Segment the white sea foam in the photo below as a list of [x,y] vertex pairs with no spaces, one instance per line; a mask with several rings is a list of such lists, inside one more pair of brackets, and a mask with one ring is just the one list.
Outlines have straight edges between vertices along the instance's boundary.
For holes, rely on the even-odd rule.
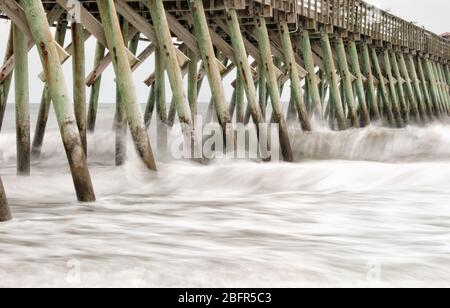
[[224,160],[202,166],[186,161],[159,162],[159,173],[145,171],[130,149],[130,161],[121,168],[114,168],[114,137],[107,124],[90,141],[89,151],[91,171],[98,199],[98,203],[82,205],[76,203],[71,179],[59,136],[53,125],[46,138],[41,161],[33,164],[32,178],[15,177],[15,136],[8,128],[0,137],[0,157],[1,173],[14,217],[13,221],[0,226],[0,286],[171,286],[188,287],[347,286],[417,286],[448,285],[450,281],[450,213],[448,209],[450,193],[450,126],[442,124],[396,130],[375,127],[338,133],[325,130],[307,135],[296,133],[295,144],[297,163],[293,164]]

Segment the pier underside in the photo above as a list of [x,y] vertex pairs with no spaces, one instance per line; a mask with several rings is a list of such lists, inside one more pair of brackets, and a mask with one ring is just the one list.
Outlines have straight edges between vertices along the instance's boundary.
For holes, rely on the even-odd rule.
[[[210,0],[163,1],[105,0],[92,1],[62,0],[0,0],[0,17],[12,21],[10,35],[0,41],[8,44],[3,64],[0,70],[0,129],[10,91],[15,90],[18,140],[18,175],[29,175],[30,159],[39,159],[51,102],[54,106],[79,201],[95,201],[95,195],[86,160],[88,132],[94,132],[102,73],[110,66],[114,67],[117,90],[117,106],[114,126],[116,134],[116,163],[120,166],[125,161],[127,129],[131,132],[137,153],[149,170],[158,170],[147,131],[153,116],[161,124],[171,127],[177,117],[182,126],[185,139],[195,151],[203,142],[197,138],[195,121],[199,89],[208,82],[211,92],[209,118],[214,114],[226,141],[234,136],[233,123],[256,125],[259,139],[267,140],[266,132],[258,128],[258,124],[277,123],[281,153],[284,161],[294,161],[289,131],[291,124],[297,123],[304,132],[313,130],[312,120],[327,123],[332,129],[342,130],[367,126],[374,122],[395,128],[411,124],[422,125],[448,117],[450,110],[450,41],[359,0]],[[35,47],[39,50],[43,71],[39,76],[44,86],[34,138],[30,138],[27,52]],[[150,88],[147,108],[142,112],[137,100],[133,72],[151,59],[155,59],[154,69],[143,82]],[[93,36],[97,41],[94,70],[86,72],[84,42]],[[70,98],[61,67],[71,57],[73,61],[73,103]],[[11,218],[0,180],[0,221]],[[174,96],[166,109],[165,87],[170,87]],[[290,91],[290,101],[285,103],[281,99],[283,91]],[[228,101],[225,94],[229,88],[233,91],[232,100]],[[224,80],[228,76],[233,76],[233,82],[227,85]],[[141,54],[137,53],[139,44],[146,45]],[[13,72],[16,87],[10,90]],[[88,87],[92,88],[89,97],[85,94]],[[66,43],[66,31],[71,43]]]

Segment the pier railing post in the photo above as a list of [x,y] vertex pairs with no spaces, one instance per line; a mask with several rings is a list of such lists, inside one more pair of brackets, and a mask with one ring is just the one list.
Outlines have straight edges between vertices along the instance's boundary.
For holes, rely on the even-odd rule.
[[76,119],[69,100],[68,92],[61,66],[59,57],[56,45],[53,40],[42,2],[33,0],[21,0],[33,37],[38,49],[47,79],[50,94],[54,107],[66,151],[71,169],[76,191],[79,201],[95,201],[95,196],[91,181],[86,159],[82,146],[80,137],[76,123]]
[[282,110],[279,87],[275,71],[275,66],[273,61],[271,49],[268,32],[265,19],[261,17],[257,19],[257,34],[261,59],[266,73],[268,89],[270,94],[274,118],[279,125],[279,133],[280,145],[282,152],[285,161],[292,162],[294,159],[289,134],[285,117]]
[[338,77],[334,60],[331,46],[328,33],[321,33],[321,37],[323,53],[323,58],[325,69],[329,84],[330,88],[330,98],[333,105],[333,109],[338,122],[338,126],[340,130],[345,130],[347,127],[346,119],[344,114],[343,105],[338,82]]
[[15,99],[16,129],[17,151],[17,175],[30,175],[30,125],[29,102],[29,84],[28,61],[28,40],[26,35],[16,26],[14,26],[13,35],[14,33],[14,43],[15,81]]
[[9,207],[7,198],[5,192],[3,184],[1,177],[0,178],[0,222],[4,222],[8,221],[12,219],[12,216]]
[[122,36],[119,21],[113,0],[97,0],[101,18],[104,25],[105,33],[109,49],[112,55],[113,62],[116,78],[116,82],[120,95],[120,101],[126,112],[131,133],[138,153],[147,167],[152,170],[156,170],[156,165],[145,125],[143,116],[138,103],[130,65],[127,55],[124,40]]

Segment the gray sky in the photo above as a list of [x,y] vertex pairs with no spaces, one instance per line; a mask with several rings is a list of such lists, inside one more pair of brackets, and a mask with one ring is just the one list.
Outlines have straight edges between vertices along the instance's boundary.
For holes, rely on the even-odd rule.
[[[369,0],[368,2],[375,5],[381,9],[388,10],[394,14],[407,20],[417,22],[417,24],[439,34],[450,31],[450,23],[448,19],[450,10],[450,1],[446,0]],[[42,69],[36,49],[34,48],[30,54],[30,99],[32,103],[39,103],[42,91],[42,82],[36,77]],[[135,72],[134,76],[137,89],[139,102],[144,103],[147,99],[149,89],[143,83],[153,70],[153,58],[151,58]],[[104,74],[100,99],[102,103],[115,102],[115,97],[114,74],[111,67]],[[0,22],[0,55],[3,57],[5,47],[8,36],[9,25],[3,21]],[[93,56],[95,48],[95,41],[91,38],[86,45],[87,63],[86,65],[89,72],[92,68]],[[71,72],[71,60],[64,64],[64,70],[66,78],[66,82],[70,89],[72,81]],[[199,99],[202,101],[208,101],[210,96],[208,87],[204,85]],[[227,87],[226,92],[229,99],[231,95],[231,89]],[[167,89],[167,98],[171,99],[170,89]],[[13,90],[10,97],[10,102],[14,100]],[[140,51],[145,47],[143,42],[140,46]],[[227,81],[231,82],[234,77],[230,76]],[[70,33],[66,39],[70,41]]]

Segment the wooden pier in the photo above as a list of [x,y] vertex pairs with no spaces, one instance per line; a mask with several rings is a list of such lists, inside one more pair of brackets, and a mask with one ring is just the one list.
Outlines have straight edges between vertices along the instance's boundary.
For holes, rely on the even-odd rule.
[[[126,134],[130,131],[137,152],[147,168],[156,171],[157,167],[147,130],[154,113],[159,125],[172,125],[177,115],[185,138],[194,149],[201,146],[202,140],[197,140],[194,123],[197,112],[198,91],[208,82],[211,92],[210,114],[214,112],[225,139],[234,137],[232,122],[253,125],[275,122],[279,125],[279,141],[284,161],[293,161],[293,151],[288,125],[296,120],[305,132],[312,130],[312,120],[325,121],[335,130],[365,127],[375,121],[396,129],[410,124],[421,125],[445,119],[450,113],[450,41],[360,0],[144,0],[0,0],[0,18],[12,21],[10,35],[0,40],[7,45],[3,65],[0,69],[0,130],[9,93],[15,91],[18,175],[30,176],[30,159],[39,159],[50,106],[54,108],[70,166],[78,200],[84,202],[96,201],[87,161],[87,138],[95,129],[102,74],[110,64],[114,69],[117,95],[114,129],[116,133],[116,164],[121,165],[126,158]],[[38,76],[43,84],[42,98],[33,140],[30,135],[28,68],[28,51],[37,47],[44,71]],[[138,103],[133,76],[134,72],[155,54],[155,68],[144,81],[149,88],[148,104],[144,112]],[[93,71],[87,72],[85,66],[85,43],[91,36],[97,40]],[[71,101],[61,66],[71,57],[73,65],[73,101]],[[11,217],[2,183],[0,178],[0,221],[8,221]],[[289,80],[290,101],[288,106],[284,106],[281,95]],[[173,94],[170,108],[166,108],[165,88],[169,86]],[[232,101],[227,101],[225,91],[232,86],[233,91]],[[229,86],[223,81],[231,73],[235,80]],[[258,138],[267,140],[266,132],[258,129]],[[146,45],[141,53],[137,54],[139,44]],[[10,89],[14,71],[15,89]],[[87,97],[87,87],[92,88]],[[188,86],[183,86],[186,77]],[[164,82],[167,74],[169,83]]]

